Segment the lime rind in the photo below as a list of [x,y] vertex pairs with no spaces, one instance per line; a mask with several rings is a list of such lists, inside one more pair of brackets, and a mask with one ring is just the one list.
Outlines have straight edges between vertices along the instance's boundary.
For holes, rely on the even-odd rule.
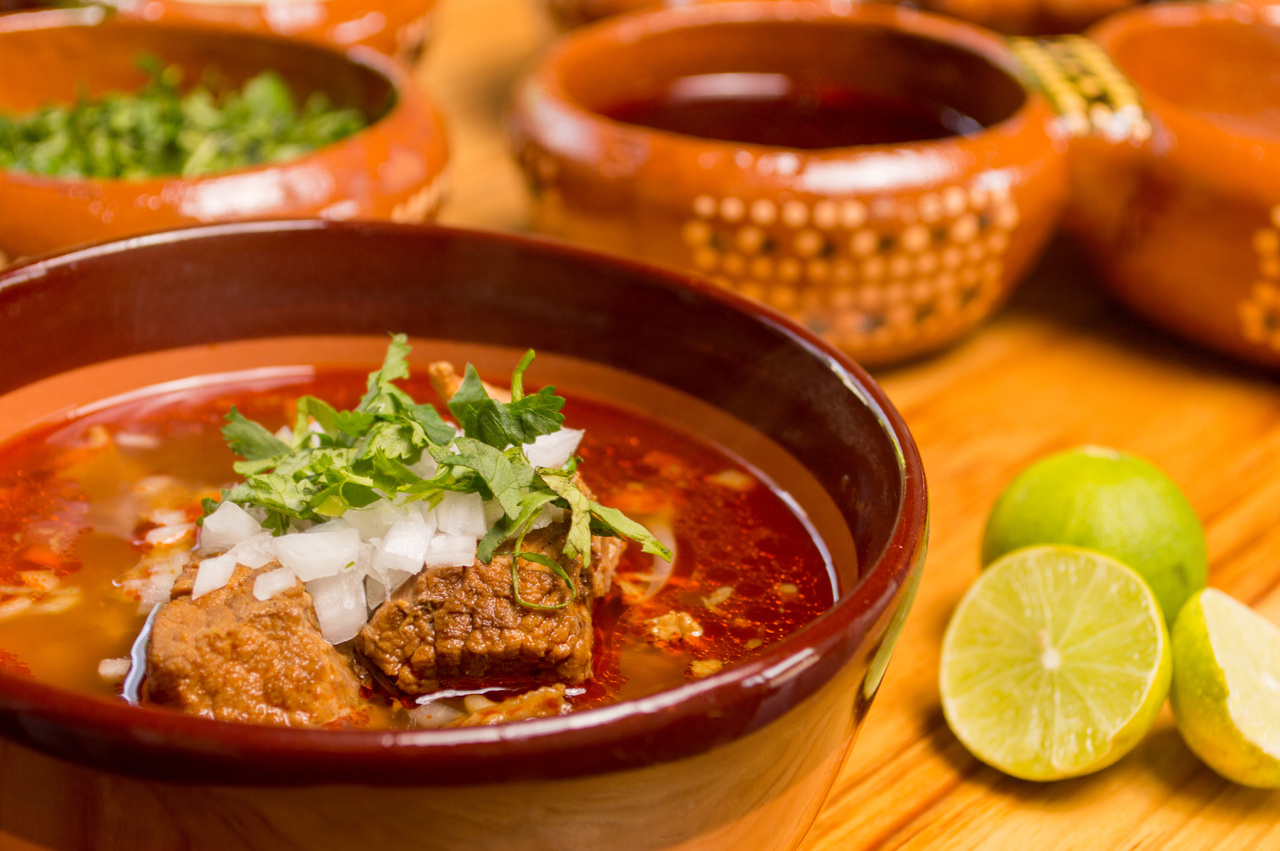
[[1174,482],[1156,466],[1136,456],[1102,447],[1087,446],[1043,458],[1021,472],[1000,494],[988,517],[980,549],[984,565],[1013,550],[1037,544],[1055,544],[1082,547],[1108,554],[1138,572],[1149,583],[1161,605],[1167,623],[1172,623],[1184,602],[1207,582],[1207,550],[1203,529],[1192,505]]
[[1023,549],[1003,557],[982,574],[963,599],[949,623],[942,650],[941,675],[944,714],[958,737],[976,757],[1011,775],[1032,780],[1052,780],[1089,773],[1111,764],[1134,746],[1155,721],[1170,682],[1169,642],[1154,594],[1135,572],[1107,556],[1070,547],[1046,546]]
[[1215,589],[1206,589],[1192,598],[1178,618],[1173,633],[1175,672],[1171,701],[1179,731],[1192,751],[1221,776],[1243,785],[1261,788],[1280,788],[1280,629],[1242,603]]

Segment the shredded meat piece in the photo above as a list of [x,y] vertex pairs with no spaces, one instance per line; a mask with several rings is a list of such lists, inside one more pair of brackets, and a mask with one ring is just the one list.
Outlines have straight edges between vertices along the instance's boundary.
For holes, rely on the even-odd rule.
[[468,715],[463,716],[444,726],[451,727],[467,727],[493,725],[545,717],[551,717],[563,714],[566,709],[565,688],[564,684],[554,684],[512,697]]
[[256,576],[280,566],[274,563],[256,570],[239,565],[227,585],[193,600],[190,596],[197,568],[190,564],[174,584],[171,600],[157,614],[148,644],[144,700],[210,718],[286,726],[362,726],[369,719],[350,660],[322,638],[310,597],[301,582],[267,600],[259,601],[251,593]]

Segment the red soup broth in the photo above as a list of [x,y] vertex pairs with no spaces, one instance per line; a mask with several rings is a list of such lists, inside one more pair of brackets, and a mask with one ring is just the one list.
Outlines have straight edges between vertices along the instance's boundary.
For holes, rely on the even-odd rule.
[[715,140],[806,150],[866,145],[889,145],[936,140],[981,130],[981,123],[951,107],[923,98],[907,98],[831,83],[799,81],[782,74],[724,73],[689,76],[676,80],[655,96],[608,104],[599,112],[616,121],[684,135]]
[[[145,619],[138,602],[117,583],[147,552],[146,533],[157,526],[147,511],[180,512],[192,521],[200,514],[199,499],[234,483],[233,457],[219,431],[231,405],[272,429],[292,422],[296,398],[313,394],[345,409],[356,405],[365,388],[365,372],[343,369],[306,370],[265,378],[231,378],[132,395],[23,434],[0,447],[0,667],[81,692],[110,696],[120,691],[98,672],[101,660],[125,658]],[[836,587],[829,554],[805,518],[751,466],[721,448],[657,420],[586,398],[571,395],[564,410],[567,425],[586,429],[580,470],[600,502],[620,508],[643,522],[669,522],[678,550],[668,581],[651,597],[636,599],[648,586],[654,559],[630,544],[618,570],[619,586],[634,591],[627,599],[617,590],[597,605],[595,671],[585,688],[570,690],[570,705],[581,709],[665,690],[747,658],[817,617],[833,604]],[[654,620],[668,613],[689,613],[702,628],[702,635],[673,640],[654,631]],[[424,376],[399,383],[419,401],[437,401]]]

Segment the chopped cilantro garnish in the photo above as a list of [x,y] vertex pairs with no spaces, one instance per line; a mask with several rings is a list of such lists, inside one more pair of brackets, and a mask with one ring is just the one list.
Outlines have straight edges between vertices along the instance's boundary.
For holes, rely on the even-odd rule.
[[[564,400],[549,386],[526,396],[522,377],[535,355],[530,349],[512,375],[512,402],[504,403],[490,397],[474,368],[468,364],[462,385],[447,405],[463,431],[461,435],[430,405],[419,405],[393,382],[409,376],[406,336],[394,335],[381,369],[369,375],[366,393],[354,411],[339,411],[310,395],[299,399],[291,442],[286,442],[232,408],[222,431],[231,449],[244,459],[234,466],[245,482],[223,492],[222,499],[266,510],[265,527],[280,535],[296,520],[322,522],[385,497],[401,503],[422,500],[436,503],[446,491],[480,494],[484,500],[496,500],[503,512],[479,543],[477,557],[487,564],[501,544],[515,540],[518,558],[547,565],[577,593],[573,580],[540,557],[524,552],[518,544],[546,504],[552,504],[571,512],[564,554],[589,565],[591,534],[627,537],[641,544],[644,551],[670,559],[672,553],[640,524],[586,497],[576,482],[577,457],[558,469],[534,468],[526,458],[522,445],[561,429]],[[427,479],[413,472],[425,455],[436,461],[435,472]],[[217,501],[205,500],[206,515],[217,507]]]

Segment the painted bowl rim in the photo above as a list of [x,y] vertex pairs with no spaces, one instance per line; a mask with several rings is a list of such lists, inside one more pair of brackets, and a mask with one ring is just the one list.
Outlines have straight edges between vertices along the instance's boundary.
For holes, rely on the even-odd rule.
[[[959,19],[892,4],[854,2],[843,8],[805,0],[737,0],[696,5],[653,8],[608,17],[571,31],[553,42],[536,62],[522,83],[556,105],[557,110],[580,122],[630,137],[660,139],[685,151],[731,152],[744,149],[755,154],[792,153],[807,159],[839,159],[907,150],[927,156],[960,142],[983,142],[1039,120],[1036,113],[1047,112],[1047,104],[1035,88],[1027,85],[1024,67],[1001,35]],[[587,107],[568,94],[559,79],[559,66],[571,52],[598,48],[613,41],[634,41],[672,30],[771,22],[840,22],[852,27],[882,27],[943,44],[983,60],[1021,90],[1023,101],[1005,117],[971,134],[954,134],[938,139],[874,145],[857,145],[807,149],[712,139],[671,132],[611,119]]]

